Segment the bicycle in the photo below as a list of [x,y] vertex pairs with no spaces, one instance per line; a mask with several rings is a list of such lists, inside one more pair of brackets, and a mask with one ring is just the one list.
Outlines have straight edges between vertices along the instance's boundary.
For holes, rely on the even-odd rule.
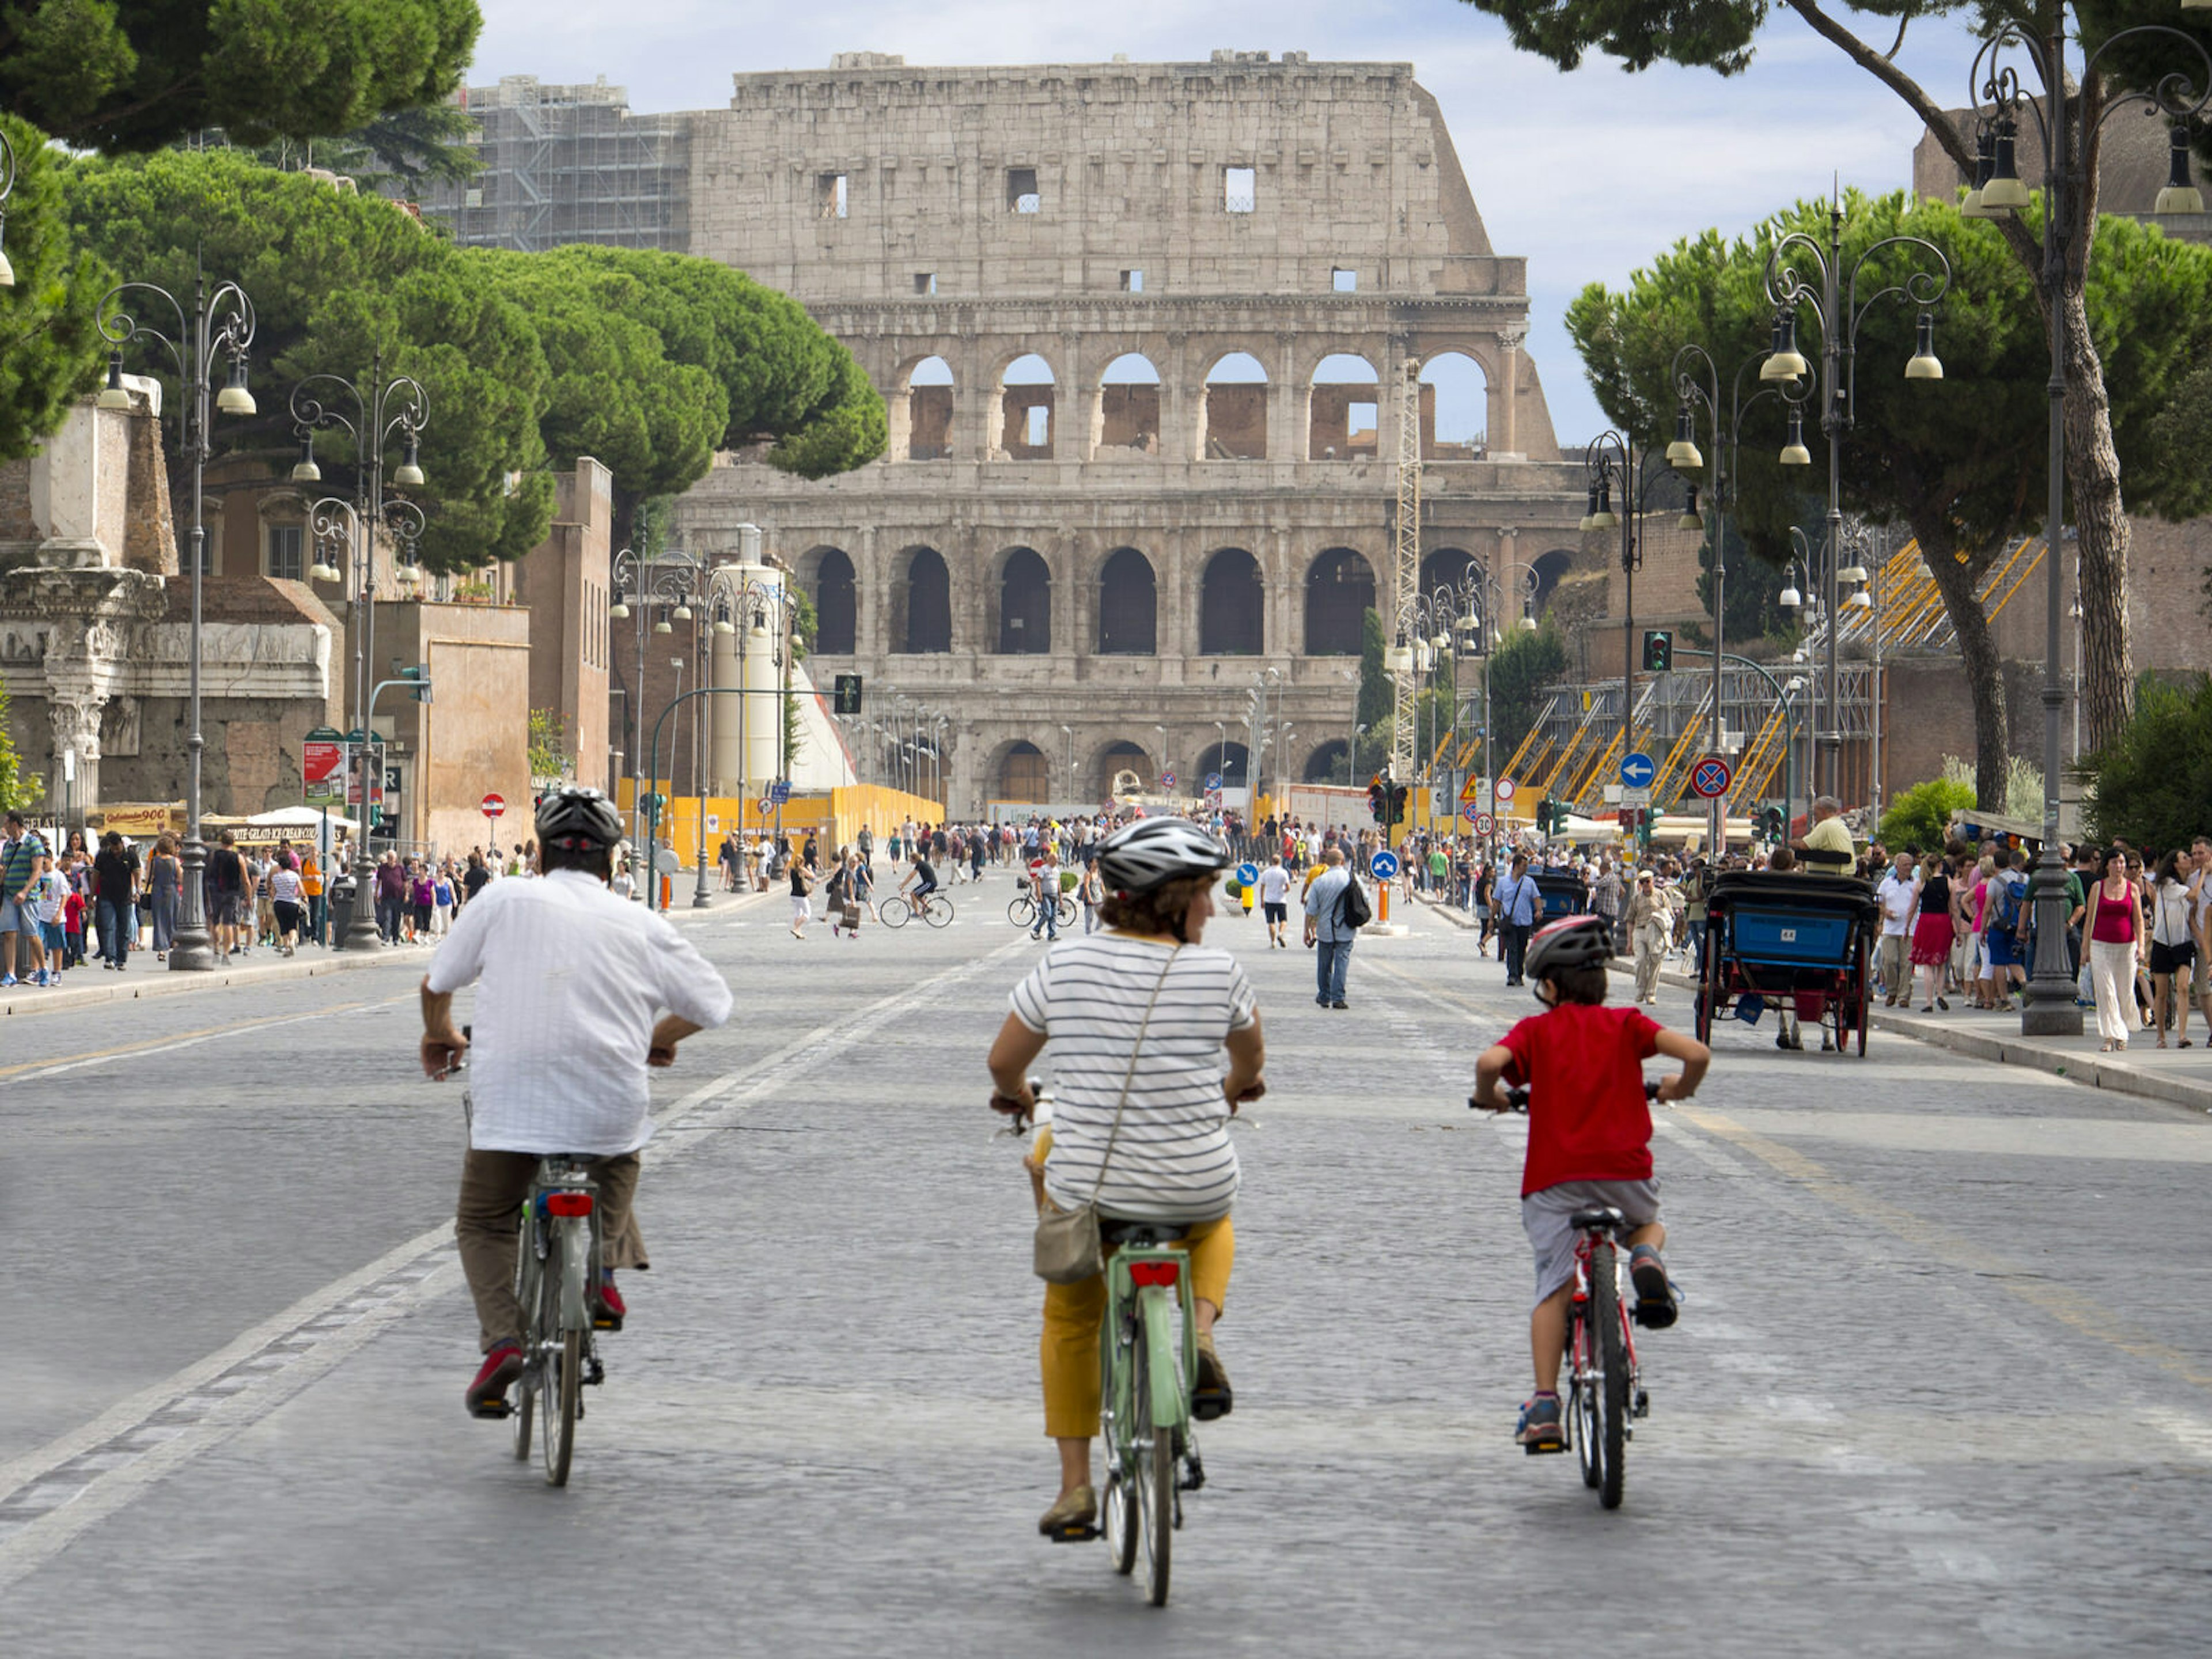
[[[1626,1269],[1616,1236],[1628,1226],[1620,1209],[1605,1206],[1577,1211],[1569,1222],[1577,1233],[1575,1282],[1570,1304],[1566,1356],[1569,1400],[1562,1420],[1562,1439],[1556,1444],[1528,1443],[1524,1449],[1533,1455],[1575,1449],[1584,1486],[1598,1491],[1603,1509],[1618,1509],[1624,1498],[1626,1449],[1633,1434],[1632,1420],[1648,1418],[1650,1401],[1642,1382],[1627,1299],[1621,1293]],[[1487,1109],[1527,1114],[1529,1091],[1523,1086],[1505,1090],[1505,1107]],[[1648,1079],[1644,1086],[1647,1101],[1657,1100],[1660,1085]]]
[[[1182,1492],[1200,1490],[1206,1478],[1196,1437],[1192,1395],[1198,1357],[1186,1251],[1177,1225],[1120,1220],[1100,1216],[1107,1297],[1100,1326],[1102,1431],[1107,1468],[1098,1527],[1068,1528],[1053,1541],[1077,1543],[1104,1536],[1115,1573],[1130,1577],[1141,1559],[1148,1601],[1155,1607],[1166,1605],[1170,1584],[1172,1534],[1183,1526]],[[1025,1115],[999,1133],[1019,1137],[1031,1126]],[[1031,1091],[1041,1107],[1049,1107],[1050,1091],[1032,1081]]]
[[893,895],[883,900],[878,908],[878,917],[887,928],[902,927],[912,916],[919,915],[929,927],[944,927],[954,919],[953,905],[941,892],[933,891],[913,898],[900,895]]
[[[1034,931],[1037,926],[1038,905],[1033,895],[1024,890],[1011,902],[1007,908],[1008,920],[1017,927]],[[1075,902],[1070,896],[1061,893],[1055,899],[1056,924],[1059,928],[1070,928],[1075,924],[1077,912]]]
[[[528,1461],[535,1431],[549,1486],[566,1486],[572,1465],[576,1425],[585,1414],[580,1389],[604,1382],[605,1370],[597,1353],[589,1287],[597,1283],[603,1251],[596,1185],[587,1158],[557,1153],[541,1158],[520,1216],[515,1291],[523,1321],[524,1371],[513,1386],[512,1397],[488,1415],[513,1417],[514,1459]],[[448,1064],[440,1079],[467,1066],[465,1056]],[[463,1091],[464,1119],[472,1121],[471,1097]],[[462,1027],[464,1042],[472,1041],[472,1026]],[[544,1420],[542,1430],[535,1425],[542,1404]]]

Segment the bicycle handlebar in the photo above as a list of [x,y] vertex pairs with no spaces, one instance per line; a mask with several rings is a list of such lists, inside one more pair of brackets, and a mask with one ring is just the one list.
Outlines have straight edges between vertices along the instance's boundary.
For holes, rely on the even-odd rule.
[[[1529,1089],[1523,1085],[1511,1085],[1504,1091],[1504,1104],[1485,1107],[1472,1096],[1467,1103],[1470,1109],[1486,1109],[1502,1114],[1510,1112],[1525,1115],[1528,1111]],[[1660,1099],[1661,1082],[1648,1079],[1644,1081],[1644,1093],[1648,1103],[1656,1103]]]

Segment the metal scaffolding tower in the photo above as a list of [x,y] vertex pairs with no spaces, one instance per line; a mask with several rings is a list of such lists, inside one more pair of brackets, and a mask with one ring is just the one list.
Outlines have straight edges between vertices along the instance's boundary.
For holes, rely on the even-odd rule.
[[1413,612],[1419,591],[1421,460],[1419,409],[1419,363],[1409,356],[1402,364],[1398,426],[1395,549],[1391,606],[1395,634],[1385,653],[1395,683],[1394,721],[1389,775],[1393,782],[1410,783],[1415,770],[1416,704],[1419,682],[1414,659],[1415,621]]

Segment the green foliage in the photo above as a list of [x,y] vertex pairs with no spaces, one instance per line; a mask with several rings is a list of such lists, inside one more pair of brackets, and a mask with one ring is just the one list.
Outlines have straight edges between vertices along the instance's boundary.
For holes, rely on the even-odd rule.
[[1480,9],[1502,18],[1516,48],[1542,56],[1571,70],[1591,51],[1618,58],[1629,70],[1641,70],[1659,61],[1713,68],[1725,75],[1747,68],[1753,55],[1753,40],[1769,9],[1767,0],[1468,0]]
[[12,0],[0,13],[0,109],[31,122],[76,148],[118,152],[150,150],[204,130],[222,127],[242,143],[348,132],[381,114],[433,103],[451,92],[471,58],[481,22],[475,0],[317,0],[313,5],[285,4],[280,0]]
[[0,245],[15,270],[14,286],[0,289],[0,462],[26,457],[61,425],[71,402],[97,385],[104,349],[94,324],[97,302],[109,279],[96,257],[76,246],[70,231],[58,181],[64,163],[40,133],[21,121],[0,114],[0,126],[15,158],[16,177],[0,230]]
[[4,684],[0,682],[0,811],[26,811],[44,797],[44,779],[25,772],[6,719],[9,701]]
[[[189,297],[198,259],[213,280],[236,279],[255,303],[255,416],[217,420],[211,435],[222,451],[259,453],[288,467],[295,446],[289,402],[293,388],[311,374],[333,373],[365,387],[380,349],[386,374],[410,374],[424,385],[431,415],[420,447],[428,521],[422,556],[432,570],[453,572],[527,552],[550,527],[554,495],[538,423],[552,383],[540,338],[528,315],[471,264],[392,203],[258,165],[241,151],[166,152],[117,161],[82,159],[69,167],[64,191],[78,236],[118,271]],[[345,433],[331,430],[316,440],[324,494],[351,498],[354,449]],[[161,353],[134,347],[131,366],[148,373],[167,368]],[[176,321],[142,307],[143,318],[173,333]],[[352,419],[351,398],[338,393],[328,401]],[[174,379],[164,372],[170,410],[178,407]]]
[[568,747],[566,718],[556,709],[530,709],[527,727],[527,762],[532,777],[572,776],[575,762]]
[[379,115],[364,126],[331,138],[281,139],[256,150],[256,160],[282,170],[316,167],[353,178],[363,190],[409,197],[418,195],[425,180],[459,184],[475,177],[485,166],[478,152],[467,140],[481,124],[455,104],[441,102]]
[[1944,846],[1946,828],[1954,813],[1976,806],[1975,790],[1970,782],[1940,777],[1915,785],[1899,794],[1879,823],[1878,838],[1891,850],[1935,851]]
[[[2044,815],[2043,774],[2040,768],[2021,756],[2008,756],[2002,796],[1998,805],[1990,810],[2011,817],[2041,822]],[[1977,769],[1973,763],[1955,756],[1945,756],[1939,775],[1944,780],[1974,790]],[[1975,799],[1978,806],[1980,798],[1978,791]]]
[[1504,767],[1518,748],[1540,715],[1545,688],[1559,683],[1565,674],[1568,655],[1556,622],[1547,617],[1538,629],[1513,629],[1493,651],[1489,665],[1490,720],[1496,767]]
[[[1790,623],[1778,600],[1785,579],[1784,565],[1753,555],[1731,520],[1726,526],[1725,635],[1723,649],[1739,653],[1745,645],[1779,635]],[[1698,555],[1698,598],[1710,616],[1711,605],[1712,567],[1711,517],[1707,514],[1708,534]],[[1698,629],[1703,647],[1711,648],[1709,629]]]
[[1371,607],[1364,613],[1358,684],[1356,702],[1356,722],[1375,731],[1391,717],[1395,706],[1395,690],[1384,668],[1385,633],[1378,613]]
[[2115,741],[2099,751],[2084,757],[2079,770],[2095,789],[2087,810],[2090,831],[2100,842],[2123,836],[2136,846],[2160,849],[2187,846],[2191,837],[2212,828],[2212,677],[2198,676],[2178,684],[2148,678],[2139,688],[2134,715]]

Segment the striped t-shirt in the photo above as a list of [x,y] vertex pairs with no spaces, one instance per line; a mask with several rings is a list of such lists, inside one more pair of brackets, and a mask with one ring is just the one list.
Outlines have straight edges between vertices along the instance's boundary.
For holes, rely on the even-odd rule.
[[[1229,1213],[1239,1180],[1223,1088],[1224,1038],[1255,1019],[1254,996],[1243,969],[1227,951],[1152,943],[1109,933],[1052,946],[1009,999],[1016,1018],[1051,1042],[1054,1073],[1054,1146],[1044,1174],[1048,1194],[1063,1208],[1091,1202],[1139,1030],[1143,1044],[1097,1202],[1105,1213],[1133,1220],[1190,1223],[1215,1219]],[[1156,984],[1160,991],[1147,1028],[1143,1021]]]

